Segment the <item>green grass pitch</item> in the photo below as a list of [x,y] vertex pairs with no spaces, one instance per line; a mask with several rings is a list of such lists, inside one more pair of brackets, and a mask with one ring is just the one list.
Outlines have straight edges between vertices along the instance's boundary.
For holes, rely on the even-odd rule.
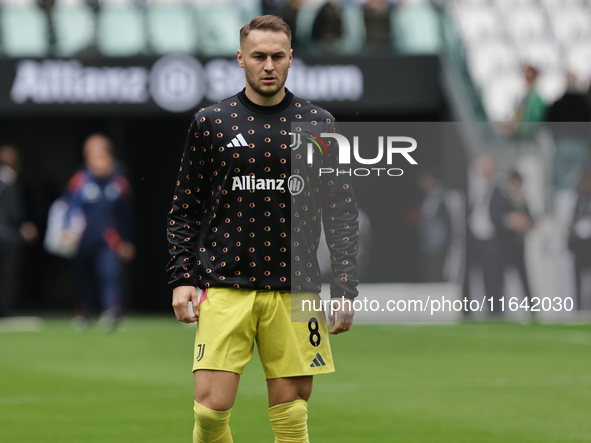
[[[494,324],[467,323],[455,325],[355,325],[350,332],[331,339],[338,372],[317,377],[309,407],[311,441],[326,443],[370,442],[537,443],[591,442],[591,325]],[[190,442],[192,429],[192,376],[190,372],[194,330],[169,318],[131,318],[124,329],[107,334],[95,327],[86,333],[74,332],[68,320],[48,320],[42,332],[0,332],[0,442],[7,443],[104,443]],[[256,354],[241,380],[238,397],[232,413],[231,426],[235,442],[274,442],[267,414],[266,387],[262,370]]]

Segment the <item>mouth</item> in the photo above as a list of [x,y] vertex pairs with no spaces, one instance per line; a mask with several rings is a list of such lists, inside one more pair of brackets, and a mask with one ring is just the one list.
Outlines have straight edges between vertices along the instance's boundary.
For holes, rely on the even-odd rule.
[[276,78],[274,77],[263,77],[262,79],[263,83],[268,84],[272,83],[276,81]]

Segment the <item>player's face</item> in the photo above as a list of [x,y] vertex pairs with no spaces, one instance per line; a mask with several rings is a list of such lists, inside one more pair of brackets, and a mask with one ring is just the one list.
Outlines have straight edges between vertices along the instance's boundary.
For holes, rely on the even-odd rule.
[[266,98],[270,98],[282,92],[287,78],[289,68],[293,58],[289,39],[284,32],[253,30],[244,40],[238,53],[238,61],[240,66],[244,68],[247,85],[247,90],[249,89],[260,96]]

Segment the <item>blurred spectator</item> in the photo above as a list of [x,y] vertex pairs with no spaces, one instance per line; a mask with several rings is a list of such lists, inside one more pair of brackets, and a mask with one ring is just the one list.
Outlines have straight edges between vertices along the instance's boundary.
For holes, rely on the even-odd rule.
[[554,135],[556,147],[554,166],[554,181],[557,188],[573,190],[576,186],[576,182],[580,176],[589,158],[591,141],[591,127],[581,122],[591,122],[591,103],[578,87],[576,75],[570,71],[566,73],[567,79],[567,90],[562,97],[557,100],[549,107],[545,120],[550,123],[549,128]]
[[533,135],[537,127],[537,123],[541,122],[545,120],[546,106],[537,89],[537,80],[539,72],[537,68],[531,65],[524,65],[523,72],[527,88],[526,96],[518,103],[512,121],[504,128],[506,133],[509,135],[513,134],[525,137],[529,137]]
[[577,76],[569,70],[566,74],[567,82],[567,89],[563,96],[554,102],[548,109],[546,116],[546,121],[551,122],[591,122],[591,103],[586,95],[580,91],[577,85]]
[[[89,325],[94,299],[93,289],[97,283],[100,301],[101,316],[100,321],[102,327],[107,330],[114,328],[121,315],[121,292],[122,262],[130,262],[135,257],[135,248],[132,242],[132,217],[131,186],[121,171],[121,166],[116,162],[113,145],[108,138],[100,134],[93,134],[85,140],[83,153],[86,167],[71,178],[68,188],[70,201],[66,217],[64,241],[70,244],[78,244],[78,251],[74,261],[75,279],[75,289],[80,301],[77,309],[76,326],[83,329]],[[81,237],[75,233],[68,231],[69,218],[76,211],[82,211],[86,220],[86,227]]]
[[574,256],[575,262],[576,298],[576,308],[580,310],[584,309],[591,310],[591,172],[587,171],[581,177],[578,188],[579,193],[569,231],[569,239],[568,244]]
[[500,249],[501,260],[493,266],[502,266],[503,271],[499,273],[503,282],[506,269],[513,267],[519,275],[525,296],[531,302],[531,293],[525,259],[525,234],[533,228],[533,221],[526,202],[523,190],[523,179],[517,171],[513,171],[504,187],[495,187],[491,198],[490,207],[491,219],[495,227],[494,241]]
[[[469,230],[469,277],[476,270],[481,270],[486,299],[493,297],[495,301],[501,296],[503,280],[502,250],[495,241],[495,227],[491,219],[490,204],[495,186],[495,174],[496,166],[493,158],[487,155],[483,155],[474,161],[474,168],[471,175],[468,224]],[[471,298],[474,298],[473,289],[470,285]]]
[[20,163],[18,151],[13,146],[5,145],[0,148],[0,318],[9,315],[11,305],[15,298],[22,263],[24,242],[33,242],[37,237],[37,230],[34,224],[26,221],[25,206],[23,195],[19,181]]
[[332,2],[328,1],[319,10],[312,27],[312,39],[313,43],[320,44],[325,52],[335,52],[337,48],[337,44],[343,34],[343,26],[340,6],[339,6]]
[[289,2],[277,11],[276,15],[280,16],[287,23],[291,30],[292,40],[292,48],[295,52],[300,49],[300,43],[298,39],[297,26],[297,17],[300,10],[306,3],[306,0],[289,0]]
[[451,240],[451,218],[445,200],[446,190],[439,182],[431,171],[424,170],[420,173],[418,179],[419,186],[424,193],[424,197],[421,207],[421,220],[419,226],[419,233],[422,258],[422,282],[443,282],[443,270]]
[[389,51],[391,47],[390,40],[391,32],[391,11],[389,2],[386,0],[369,0],[364,6],[363,11],[366,34],[366,42],[369,49],[374,53]]

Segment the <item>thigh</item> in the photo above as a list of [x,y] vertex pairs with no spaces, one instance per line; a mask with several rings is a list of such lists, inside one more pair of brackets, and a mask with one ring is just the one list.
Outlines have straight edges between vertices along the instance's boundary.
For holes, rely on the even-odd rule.
[[256,291],[238,290],[231,288],[208,288],[202,292],[200,300],[200,311],[196,334],[193,365],[193,371],[202,370],[225,371],[241,375],[246,365],[252,357],[256,328],[256,320],[253,314],[253,304],[256,295]]
[[300,399],[307,401],[310,397],[312,390],[313,376],[302,376],[298,377],[292,377],[271,379],[267,380],[269,403],[269,408],[280,404],[285,403]]
[[260,357],[267,379],[308,376],[334,372],[334,367],[327,326],[323,312],[301,312],[299,303],[305,299],[318,301],[318,294],[304,294],[298,293],[293,295],[294,315],[292,319],[292,294],[288,292],[275,292],[270,294],[266,305],[261,314],[256,338]]
[[234,403],[238,386],[240,376],[232,372],[207,370],[198,370],[194,372],[195,388],[195,400],[200,404],[210,409],[218,411],[226,411],[232,408]]

